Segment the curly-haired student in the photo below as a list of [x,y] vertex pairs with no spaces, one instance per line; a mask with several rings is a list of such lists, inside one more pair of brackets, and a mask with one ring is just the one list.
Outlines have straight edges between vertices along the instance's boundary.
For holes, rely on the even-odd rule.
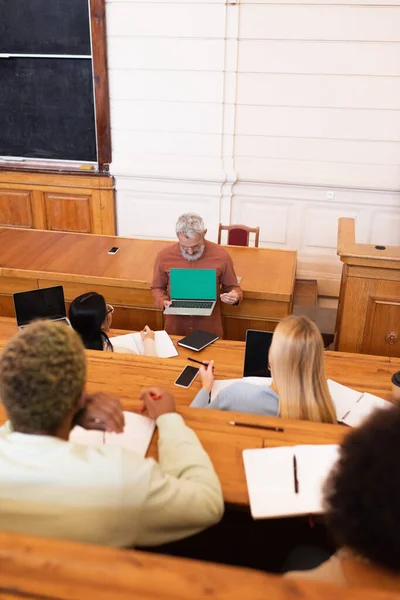
[[350,433],[341,445],[339,459],[328,478],[325,488],[325,501],[328,526],[339,549],[333,556],[316,568],[308,571],[293,571],[285,575],[291,577],[312,579],[349,587],[358,586],[400,591],[400,482],[399,467],[400,445],[400,407],[394,406],[373,413],[364,424]]

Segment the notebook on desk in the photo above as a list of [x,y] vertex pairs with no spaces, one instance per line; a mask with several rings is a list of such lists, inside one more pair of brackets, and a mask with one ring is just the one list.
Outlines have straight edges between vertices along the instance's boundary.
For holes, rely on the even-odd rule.
[[217,278],[215,269],[178,269],[170,268],[170,295],[171,305],[164,310],[164,314],[169,315],[210,316],[215,306],[217,297]]
[[328,379],[327,381],[332,400],[335,406],[338,421],[352,427],[360,425],[364,419],[368,417],[371,412],[378,408],[387,408],[391,406],[390,402],[366,392],[363,393]]
[[309,514],[318,514],[323,512],[323,487],[327,477],[338,456],[339,445],[303,445],[288,447],[254,449],[242,451],[250,503],[251,513],[254,519],[282,517]]
[[144,457],[146,454],[152,438],[155,428],[155,422],[147,417],[135,413],[124,411],[125,423],[125,427],[123,432],[120,434],[94,430],[87,430],[79,426],[74,427],[70,434],[69,441],[78,444],[89,446],[116,445],[137,453]]
[[[136,332],[110,338],[110,340],[115,347],[126,348],[139,355],[144,355],[145,350],[143,341],[141,337],[140,332]],[[164,329],[159,331],[155,331],[155,346],[157,357],[162,358],[168,358],[178,356],[178,353],[169,335]]]

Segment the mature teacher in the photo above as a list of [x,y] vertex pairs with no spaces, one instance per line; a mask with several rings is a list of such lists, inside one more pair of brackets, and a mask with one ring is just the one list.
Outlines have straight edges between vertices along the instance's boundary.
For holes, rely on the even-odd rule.
[[198,214],[186,213],[179,217],[176,224],[176,233],[179,241],[159,252],[155,261],[153,279],[151,287],[154,300],[157,307],[162,310],[170,304],[169,289],[169,272],[171,268],[215,269],[217,276],[217,285],[222,291],[210,317],[171,315],[165,315],[165,328],[169,334],[186,335],[198,329],[210,332],[222,337],[223,333],[220,305],[220,301],[233,305],[238,305],[242,298],[242,292],[238,284],[231,257],[227,251],[222,247],[205,239],[206,231],[203,220]]

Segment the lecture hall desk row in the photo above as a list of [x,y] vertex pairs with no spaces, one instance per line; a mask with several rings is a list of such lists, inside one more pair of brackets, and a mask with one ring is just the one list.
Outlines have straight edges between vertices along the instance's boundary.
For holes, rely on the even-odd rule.
[[340,596],[341,600],[399,600],[400,594],[362,588],[345,589],[314,582],[287,580],[280,577],[249,569],[221,565],[130,550],[115,549],[85,544],[0,532],[0,599],[5,600],[168,600],[273,600],[335,600]]
[[[244,352],[244,343],[224,340],[217,342],[200,353],[195,353],[178,346],[179,356],[168,359],[88,351],[88,379],[87,388],[89,392],[102,391],[117,395],[121,398],[125,409],[134,410],[138,409],[140,391],[144,386],[159,385],[172,390],[176,399],[178,410],[183,416],[188,425],[194,429],[211,458],[221,480],[225,502],[231,505],[248,505],[249,501],[242,459],[242,449],[310,443],[339,443],[350,429],[344,426],[312,423],[304,421],[281,419],[221,411],[189,408],[189,405],[200,385],[198,378],[189,389],[177,387],[172,384],[187,363],[186,357],[191,356],[206,360],[215,359],[216,378],[234,378],[242,376]],[[361,391],[366,391],[391,400],[391,375],[400,368],[400,359],[333,352],[325,352],[327,376],[343,384]],[[17,330],[14,319],[0,318],[0,349]],[[261,429],[239,428],[228,424],[229,420],[284,428],[284,432],[265,431]],[[152,456],[157,457],[156,435],[148,452]],[[117,335],[123,332],[115,331]]]
[[[63,285],[67,304],[82,293],[96,291],[102,294],[115,307],[114,326],[128,330],[141,330],[146,323],[153,329],[163,329],[163,313],[155,308],[150,288],[155,258],[159,251],[170,245],[171,241],[141,239],[8,228],[0,228],[0,316],[14,316],[12,293],[55,285]],[[247,328],[273,330],[278,321],[292,312],[296,265],[296,251],[261,248],[247,248],[230,246],[226,247],[233,260],[237,276],[242,276],[241,285],[245,297],[238,307],[222,304],[222,314],[225,337],[229,339],[244,339]],[[109,255],[108,251],[114,245],[121,249],[114,255]]]

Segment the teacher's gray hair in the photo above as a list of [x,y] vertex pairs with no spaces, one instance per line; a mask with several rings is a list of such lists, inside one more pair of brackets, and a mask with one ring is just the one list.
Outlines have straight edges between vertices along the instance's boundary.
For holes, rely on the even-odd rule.
[[204,221],[200,216],[194,213],[185,213],[180,216],[177,221],[176,226],[176,235],[183,234],[187,238],[194,238],[196,234],[204,235],[205,230]]

